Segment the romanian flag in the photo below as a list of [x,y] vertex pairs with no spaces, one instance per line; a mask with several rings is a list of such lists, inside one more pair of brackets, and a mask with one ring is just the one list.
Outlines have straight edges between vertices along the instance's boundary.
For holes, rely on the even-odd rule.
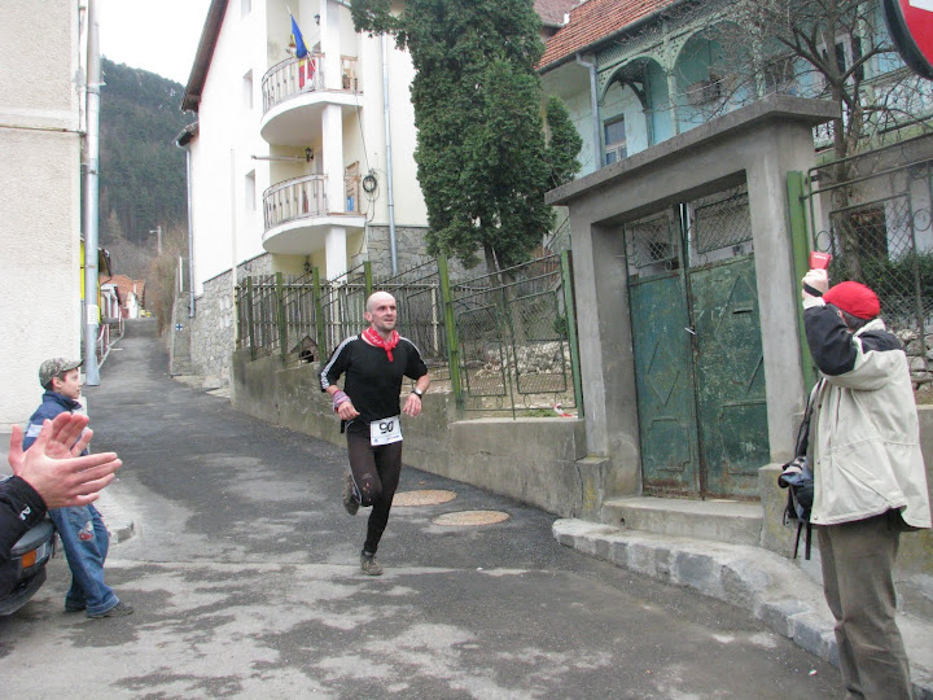
[[303,36],[293,15],[290,15],[291,21],[292,34],[295,42],[296,49],[295,54],[297,58],[302,59],[308,55],[308,51],[303,39]]
[[[309,55],[303,60],[299,60],[298,67],[298,73],[299,87],[303,89],[306,83],[312,83],[316,72],[316,60]],[[313,85],[308,86],[313,89]]]
[[[299,59],[298,66],[298,73],[299,87],[303,89],[305,86],[306,82],[312,83],[316,72],[316,60],[309,55],[303,60]],[[314,88],[311,84],[310,88]]]

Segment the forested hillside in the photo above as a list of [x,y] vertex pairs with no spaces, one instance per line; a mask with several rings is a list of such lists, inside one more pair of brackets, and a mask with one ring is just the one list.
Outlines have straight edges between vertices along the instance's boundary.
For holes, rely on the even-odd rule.
[[101,90],[100,131],[100,244],[109,250],[114,271],[136,278],[145,278],[151,262],[156,256],[157,237],[149,232],[161,225],[163,233],[163,250],[185,230],[187,221],[185,155],[174,143],[175,138],[186,124],[194,120],[194,115],[182,113],[180,107],[184,89],[182,85],[150,72],[114,63],[104,58],[102,62],[103,86]]

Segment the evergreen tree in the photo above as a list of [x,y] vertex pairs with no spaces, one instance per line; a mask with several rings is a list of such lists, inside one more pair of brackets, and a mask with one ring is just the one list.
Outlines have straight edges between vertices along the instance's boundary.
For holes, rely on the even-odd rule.
[[582,139],[571,121],[568,111],[561,99],[553,95],[548,98],[546,117],[550,133],[550,138],[548,151],[551,170],[550,185],[556,187],[570,181],[582,166],[576,157],[582,147]]
[[101,66],[104,83],[101,93],[100,134],[100,221],[101,241],[114,242],[124,236],[131,244],[148,245],[149,231],[161,224],[164,229],[187,222],[185,155],[174,143],[174,139],[190,119],[180,111],[180,102],[183,89],[181,85],[150,72],[114,63],[103,57]]
[[[352,12],[357,31],[394,34],[400,47],[409,50],[416,71],[411,90],[418,132],[415,158],[429,216],[428,252],[453,255],[469,266],[477,262],[477,252],[481,251],[491,272],[523,262],[553,224],[553,213],[544,201],[544,192],[574,174],[575,152],[556,154],[547,148],[541,111],[542,92],[535,65],[544,50],[539,38],[540,22],[531,0],[410,0],[399,16],[391,13],[391,0],[353,0]],[[573,141],[563,137],[552,140],[552,148],[572,148]]]

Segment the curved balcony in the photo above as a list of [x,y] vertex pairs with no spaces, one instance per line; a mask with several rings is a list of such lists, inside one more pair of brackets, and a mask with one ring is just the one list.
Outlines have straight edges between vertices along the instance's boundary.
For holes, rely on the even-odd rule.
[[264,224],[263,245],[268,252],[280,254],[297,254],[306,255],[323,248],[327,231],[334,226],[356,229],[364,228],[366,218],[360,209],[360,178],[356,176],[345,178],[346,208],[336,211],[329,210],[325,188],[325,175],[312,175],[281,182],[268,188],[263,195],[263,208]]
[[263,114],[260,125],[260,134],[266,142],[272,144],[301,146],[312,142],[321,131],[321,113],[326,105],[338,105],[346,110],[355,109],[357,105],[358,80],[356,76],[356,59],[344,57],[341,62],[341,87],[326,85],[323,54],[314,54],[305,59],[290,58],[275,65],[267,71],[262,80]]

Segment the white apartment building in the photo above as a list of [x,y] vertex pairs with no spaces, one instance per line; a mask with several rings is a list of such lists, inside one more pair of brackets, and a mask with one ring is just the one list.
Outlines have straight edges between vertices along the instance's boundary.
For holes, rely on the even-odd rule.
[[[409,56],[396,48],[393,39],[355,33],[348,4],[338,0],[212,0],[182,105],[197,118],[177,141],[189,151],[189,194],[196,312],[190,323],[192,360],[198,373],[226,378],[232,343],[233,310],[231,268],[238,267],[239,275],[281,272],[298,276],[316,267],[322,279],[336,279],[368,258],[378,274],[387,275],[419,263],[428,214],[416,179],[414,117],[409,88],[414,72]],[[292,42],[291,15],[296,21],[308,53],[299,60]]]

